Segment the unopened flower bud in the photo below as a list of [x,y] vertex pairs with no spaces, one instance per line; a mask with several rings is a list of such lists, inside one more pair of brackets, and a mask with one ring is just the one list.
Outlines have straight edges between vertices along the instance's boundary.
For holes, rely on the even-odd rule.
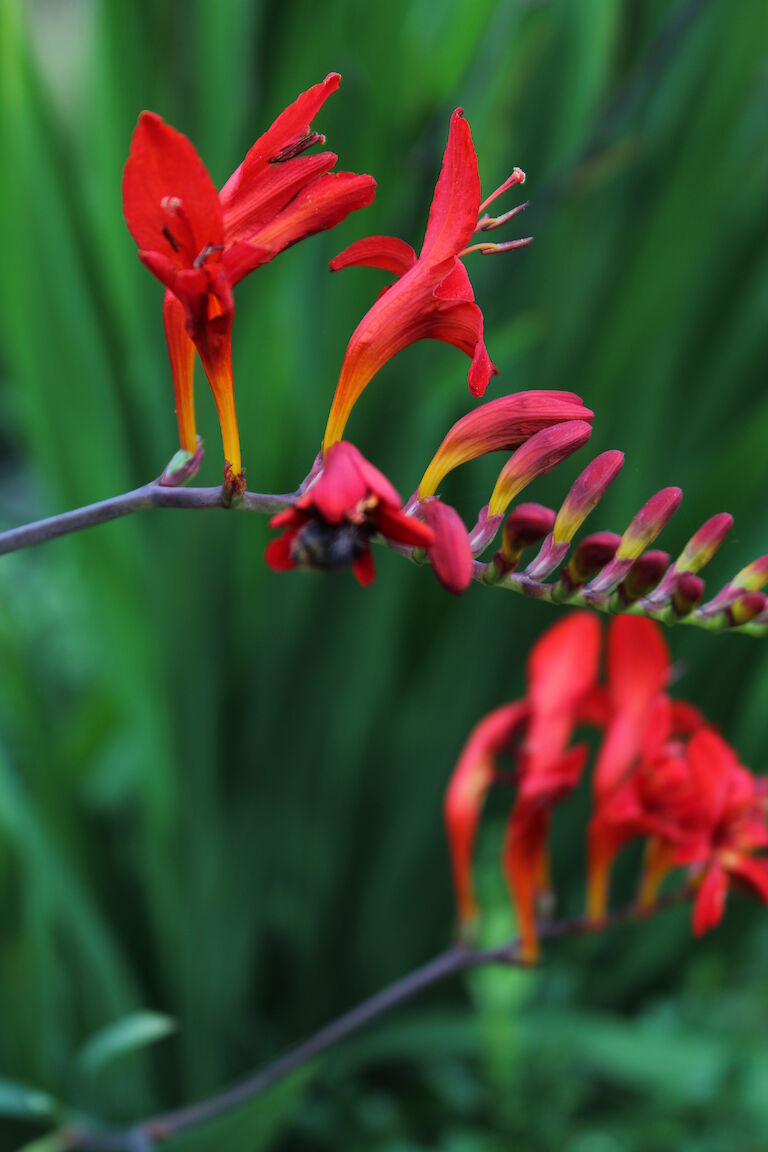
[[761,556],[742,569],[736,575],[702,610],[707,617],[711,617],[725,610],[746,592],[756,592],[768,582],[768,556]]
[[583,420],[573,420],[545,428],[533,435],[511,456],[498,478],[489,503],[489,511],[491,515],[505,512],[512,500],[535,479],[551,471],[587,441],[591,435],[591,426]]
[[676,571],[697,572],[706,565],[720,546],[730,531],[733,525],[733,518],[728,512],[715,515],[705,522],[689,540],[675,565]]
[[594,417],[576,394],[559,391],[530,391],[508,395],[482,405],[469,412],[450,428],[426,470],[418,489],[418,498],[424,499],[437,493],[444,478],[454,469],[477,458],[496,451],[511,451],[523,444],[536,433],[552,425],[574,420],[589,421]]
[[662,603],[669,600],[676,582],[681,572],[696,573],[707,564],[731,530],[734,518],[728,513],[720,513],[707,520],[690,539],[672,567],[668,571],[650,598],[652,604]]
[[624,454],[616,449],[601,454],[593,460],[575,481],[557,515],[553,531],[553,538],[556,543],[572,540],[578,530],[600,501],[609,486],[618,474],[624,464]]
[[768,604],[768,598],[762,593],[758,591],[753,591],[744,594],[725,610],[731,626],[738,627],[750,622],[763,612]]
[[671,487],[660,491],[650,498],[635,516],[623,535],[614,560],[591,584],[590,591],[603,593],[613,591],[627,575],[633,563],[655,539],[679,506],[683,495],[679,488]]
[[658,550],[649,550],[638,558],[633,564],[620,587],[621,597],[624,603],[631,603],[638,599],[647,595],[659,584],[669,566],[670,558],[668,553]]
[[569,591],[581,586],[591,579],[613,560],[621,540],[618,535],[610,532],[598,532],[584,538],[577,547],[561,577],[562,582]]
[[158,483],[165,487],[177,487],[185,484],[197,474],[203,457],[203,440],[197,436],[197,447],[194,453],[181,449],[177,451],[167,465],[159,479]]
[[703,597],[705,589],[704,581],[698,576],[693,573],[686,572],[679,576],[675,585],[672,597],[672,604],[675,614],[679,617],[687,616],[697,607]]
[[420,504],[420,515],[434,533],[434,542],[427,549],[437,580],[450,592],[457,595],[462,593],[468,588],[473,576],[473,557],[466,528],[462,519],[453,507],[435,498]]
[[623,535],[617,554],[617,558],[636,560],[655,539],[677,509],[682,499],[682,493],[679,488],[671,487],[661,490],[649,499],[636,515]]
[[555,520],[555,514],[553,510],[539,504],[528,503],[520,505],[511,512],[504,525],[502,547],[496,559],[508,571],[513,571],[517,565],[523,550],[541,541],[551,530]]

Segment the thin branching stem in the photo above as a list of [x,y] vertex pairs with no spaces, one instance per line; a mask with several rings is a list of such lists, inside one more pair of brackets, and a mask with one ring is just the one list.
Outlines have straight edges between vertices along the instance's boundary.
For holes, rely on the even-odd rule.
[[[111,498],[0,533],[0,556],[33,546],[151,508],[202,509],[226,509],[221,487],[168,487],[154,481],[141,487]],[[607,614],[619,612],[645,616],[665,625],[684,624],[713,632],[726,630],[761,637],[768,635],[768,623],[761,618],[741,625],[733,625],[724,611],[712,615],[699,608],[683,616],[676,615],[669,606],[653,605],[642,599],[631,605],[618,604],[615,594],[594,592],[585,587],[565,596],[556,576],[552,582],[534,579],[521,572],[513,572],[500,579],[493,578],[493,565],[475,560],[473,576],[476,581],[550,603],[589,608]],[[231,506],[246,511],[270,515],[292,506],[300,495],[299,491],[281,494],[246,492],[241,501]],[[395,545],[395,550],[413,559],[413,550]]]
[[[150,508],[204,509],[223,508],[222,487],[188,488],[163,486],[155,481],[136,489],[111,498],[0,533],[0,556],[95,526]],[[266,494],[246,492],[241,503],[234,506],[247,511],[272,514],[288,507],[295,501],[297,494]]]
[[[499,946],[479,949],[464,943],[458,943],[326,1025],[273,1062],[223,1092],[196,1104],[147,1119],[125,1130],[90,1127],[73,1127],[64,1133],[63,1146],[71,1152],[148,1152],[157,1145],[210,1122],[254,1099],[294,1072],[305,1066],[327,1051],[425,990],[457,974],[491,965],[525,968],[529,966],[521,957],[520,940],[516,938]],[[605,920],[598,922],[583,916],[542,923],[538,931],[541,939],[552,940],[599,932],[612,925],[646,918],[662,909],[690,898],[691,888],[685,885],[661,897],[652,908],[633,903],[611,913]]]

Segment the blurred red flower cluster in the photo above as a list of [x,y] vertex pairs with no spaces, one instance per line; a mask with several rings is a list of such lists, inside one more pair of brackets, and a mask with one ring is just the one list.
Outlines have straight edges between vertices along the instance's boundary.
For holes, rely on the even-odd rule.
[[665,876],[673,869],[687,868],[694,900],[693,927],[698,935],[719,923],[731,882],[750,888],[768,904],[768,859],[754,854],[768,845],[766,782],[753,776],[726,742],[694,707],[669,696],[671,660],[659,626],[651,620],[629,616],[614,617],[608,629],[604,674],[601,678],[602,631],[597,617],[579,611],[554,626],[534,645],[527,662],[527,696],[491,712],[473,730],[458,762],[446,795],[445,814],[460,916],[465,923],[477,915],[471,870],[474,844],[484,800],[492,785],[514,785],[516,794],[506,831],[502,865],[517,912],[525,958],[533,962],[538,956],[537,915],[541,900],[550,897],[548,842],[552,807],[580,783],[590,746],[571,742],[577,726],[596,727],[602,735],[592,777],[593,814],[587,831],[589,915],[598,922],[606,916],[610,869],[619,851],[630,841],[641,838],[647,843],[639,900],[650,907]]

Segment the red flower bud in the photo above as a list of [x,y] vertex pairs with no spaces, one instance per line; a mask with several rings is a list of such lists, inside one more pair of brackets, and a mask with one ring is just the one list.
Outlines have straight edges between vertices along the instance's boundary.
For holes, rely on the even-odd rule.
[[450,592],[457,595],[465,592],[472,580],[474,562],[467,531],[462,519],[453,507],[435,498],[421,503],[419,510],[424,521],[434,533],[434,542],[428,547],[427,551],[437,579]]
[[610,532],[598,532],[584,538],[577,547],[570,560],[564,576],[564,582],[571,588],[577,588],[591,579],[613,560],[621,540],[618,535]]
[[520,505],[511,512],[504,525],[503,532],[502,547],[496,558],[496,562],[507,571],[512,571],[516,567],[523,550],[541,541],[552,529],[555,519],[555,511],[534,502]]
[[659,583],[669,566],[670,558],[668,553],[658,550],[650,550],[641,556],[634,562],[620,588],[622,598],[625,603],[631,603],[651,592]]
[[682,617],[691,613],[698,605],[703,597],[705,589],[704,581],[698,576],[687,572],[680,575],[676,582],[672,598],[673,608],[677,616]]
[[762,593],[758,591],[745,593],[725,610],[731,625],[737,627],[750,622],[763,612],[768,602],[768,598]]

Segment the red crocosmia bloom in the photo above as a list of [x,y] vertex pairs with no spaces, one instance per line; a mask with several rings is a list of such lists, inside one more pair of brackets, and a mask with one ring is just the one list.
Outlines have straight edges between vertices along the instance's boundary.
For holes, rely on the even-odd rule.
[[123,177],[123,210],[143,262],[168,288],[164,311],[182,449],[194,453],[196,445],[192,383],[193,361],[187,340],[196,346],[214,395],[221,427],[226,460],[234,477],[241,475],[241,461],[232,379],[231,332],[233,313],[232,289],[245,275],[301,239],[340,222],[352,211],[372,202],[376,185],[371,176],[330,172],[338,158],[331,151],[305,156],[306,149],[325,140],[311,129],[311,120],[339,84],[340,76],[334,72],[299,97],[256,142],[219,194],[192,143],[152,112],[141,113]]
[[717,814],[710,827],[707,848],[703,850],[700,842],[677,848],[673,864],[692,864],[703,869],[693,913],[693,930],[698,936],[717,925],[722,918],[728,889],[731,882],[746,888],[768,904],[768,858],[753,855],[756,850],[768,848],[768,829],[766,825],[766,786],[741,765],[732,749],[715,734],[702,732],[691,739],[689,758],[695,756],[699,763],[698,777],[710,779],[710,790],[719,802]]
[[[483,340],[483,318],[461,259],[477,227],[488,228],[477,220],[482,205],[477,159],[468,124],[459,108],[452,115],[440,176],[435,190],[422,249],[419,255],[404,240],[378,235],[354,243],[331,262],[332,271],[359,265],[376,267],[394,274],[399,279],[382,293],[355,330],[347,348],[324,436],[324,451],[341,438],[353,406],[374,375],[401,350],[420,339],[442,340],[464,351],[471,359],[468,380],[472,395],[482,396],[490,379],[497,371],[489,356]],[[481,244],[483,251],[499,251],[505,246]],[[521,182],[522,176],[518,169],[513,183]]]
[[497,774],[496,761],[502,753],[511,751],[516,738],[521,738],[528,720],[530,711],[527,701],[519,701],[499,708],[484,718],[471,733],[453,773],[445,798],[444,812],[451,857],[454,885],[460,918],[465,924],[476,917],[477,909],[471,872],[472,856],[478,823],[485,798]]
[[613,619],[609,627],[607,657],[607,695],[610,718],[595,768],[595,791],[598,798],[613,790],[630,768],[641,750],[648,718],[655,700],[664,690],[669,680],[670,668],[669,652],[659,626],[652,620],[622,615]]
[[552,807],[577,784],[586,760],[587,747],[567,749],[582,702],[591,691],[597,678],[601,638],[600,623],[591,614],[584,612],[569,616],[549,630],[533,648],[528,663],[530,719],[520,757],[518,795],[508,824],[504,855],[504,870],[515,902],[520,928],[523,958],[532,963],[538,956],[536,917],[538,897],[548,891],[547,841]]
[[682,845],[706,846],[722,793],[722,777],[713,771],[698,749],[707,749],[714,741],[723,744],[715,734],[703,727],[703,720],[695,708],[659,694],[649,709],[637,759],[612,790],[600,795],[588,832],[588,899],[590,916],[597,921],[606,915],[610,869],[620,849],[632,839],[650,837],[641,895],[643,903],[652,904],[660,882],[673,863],[673,851]]
[[374,580],[375,572],[370,546],[371,537],[378,534],[394,544],[428,549],[434,544],[435,535],[431,527],[415,517],[403,513],[400,496],[385,476],[366,460],[351,443],[340,442],[327,452],[322,470],[311,485],[290,508],[273,517],[270,526],[286,528],[285,532],[266,547],[265,560],[276,571],[288,570],[299,566],[322,569],[352,568],[359,582],[366,586]]
[[468,534],[462,519],[453,507],[437,499],[430,499],[419,504],[419,514],[434,532],[435,539],[428,552],[436,577],[447,590],[457,595],[465,592],[472,580],[474,560]]

